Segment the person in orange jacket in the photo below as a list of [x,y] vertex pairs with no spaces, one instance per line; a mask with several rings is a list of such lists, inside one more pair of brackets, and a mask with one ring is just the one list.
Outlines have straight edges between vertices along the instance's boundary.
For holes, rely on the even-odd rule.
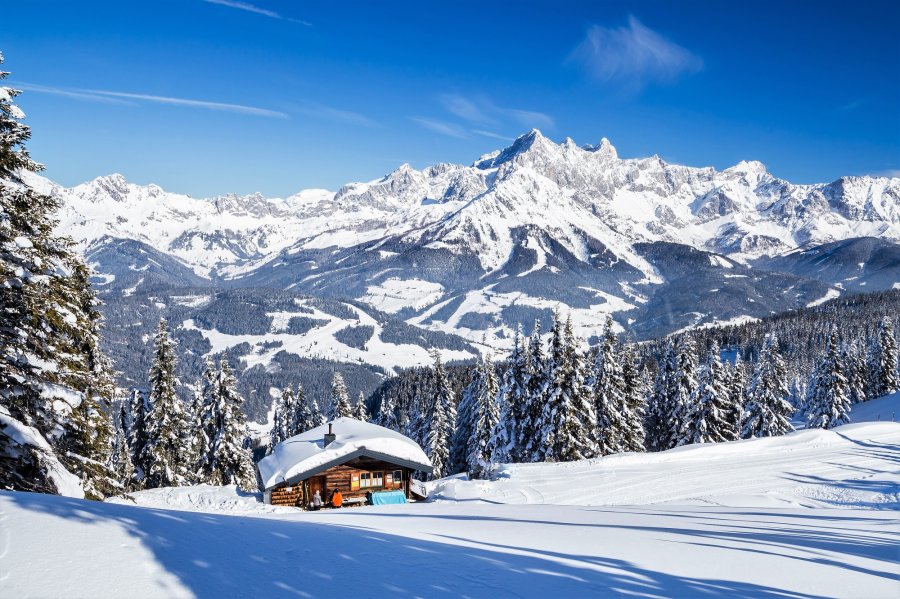
[[338,508],[342,507],[343,500],[343,496],[339,489],[334,489],[332,497],[332,505],[334,508]]

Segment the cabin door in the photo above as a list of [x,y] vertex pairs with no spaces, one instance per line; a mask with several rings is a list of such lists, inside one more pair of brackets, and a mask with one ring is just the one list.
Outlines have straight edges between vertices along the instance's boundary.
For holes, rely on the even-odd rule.
[[329,498],[325,489],[325,476],[316,476],[309,479],[310,501],[317,491],[318,491],[323,502],[327,502]]

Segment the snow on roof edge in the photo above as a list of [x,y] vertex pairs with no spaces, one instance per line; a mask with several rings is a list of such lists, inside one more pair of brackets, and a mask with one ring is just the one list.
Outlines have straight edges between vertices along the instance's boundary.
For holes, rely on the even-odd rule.
[[[278,444],[272,453],[257,464],[264,488],[268,490],[282,483],[295,482],[361,455],[367,455],[419,470],[429,472],[434,467],[420,446],[411,439],[395,431],[373,424],[346,417],[341,417],[292,437]],[[330,424],[336,439],[325,448],[324,437]]]

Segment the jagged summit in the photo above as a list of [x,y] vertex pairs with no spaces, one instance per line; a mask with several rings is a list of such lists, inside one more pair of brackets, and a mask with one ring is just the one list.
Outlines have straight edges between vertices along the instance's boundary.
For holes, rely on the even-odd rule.
[[[419,170],[405,163],[379,180],[345,185],[336,194],[326,190],[307,190],[282,201],[257,195],[223,195],[207,200],[128,183],[122,175],[108,175],[70,189],[37,182],[63,199],[62,230],[86,244],[103,236],[137,240],[178,257],[202,275],[239,276],[271,261],[282,251],[354,247],[364,243],[430,248],[470,257],[486,272],[498,272],[517,259],[517,252],[549,256],[564,251],[586,264],[601,245],[651,280],[656,276],[631,249],[636,243],[675,242],[745,260],[861,235],[900,240],[900,179],[851,177],[825,185],[797,185],[772,177],[758,161],[743,161],[723,171],[669,164],[657,158],[622,159],[605,136],[596,146],[579,146],[570,138],[558,144],[534,129],[516,138],[508,147],[485,156],[472,165],[439,164]],[[540,268],[551,272],[552,260]]]
[[[773,177],[759,161],[743,161],[723,171],[672,164],[655,157],[622,159],[606,137],[596,145],[579,146],[569,138],[558,144],[534,129],[471,165],[441,163],[418,170],[405,163],[377,180],[345,185],[338,192],[307,190],[280,201],[257,194],[200,199],[127,182],[121,175],[109,175],[67,190],[39,177],[30,182],[61,199],[60,229],[87,247],[92,241],[105,240],[90,251],[113,286],[150,285],[185,265],[172,284],[182,285],[201,277],[239,287],[277,288],[357,300],[402,316],[410,324],[460,335],[489,347],[504,348],[517,323],[529,327],[562,303],[572,310],[582,338],[602,327],[606,312],[629,312],[639,330],[658,334],[709,319],[760,315],[801,306],[839,291],[820,282],[756,272],[748,267],[798,249],[869,235],[887,245],[877,256],[892,255],[892,243],[900,240],[900,178],[848,177],[823,185],[798,185]],[[893,271],[876,275],[862,271],[841,282],[844,288],[870,289],[894,277]]]

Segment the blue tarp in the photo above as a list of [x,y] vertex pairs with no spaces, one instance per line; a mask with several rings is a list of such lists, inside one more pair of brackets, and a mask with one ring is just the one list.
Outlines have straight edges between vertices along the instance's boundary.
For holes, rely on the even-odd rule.
[[402,491],[385,491],[372,493],[371,499],[372,505],[401,504],[407,503],[405,495]]

